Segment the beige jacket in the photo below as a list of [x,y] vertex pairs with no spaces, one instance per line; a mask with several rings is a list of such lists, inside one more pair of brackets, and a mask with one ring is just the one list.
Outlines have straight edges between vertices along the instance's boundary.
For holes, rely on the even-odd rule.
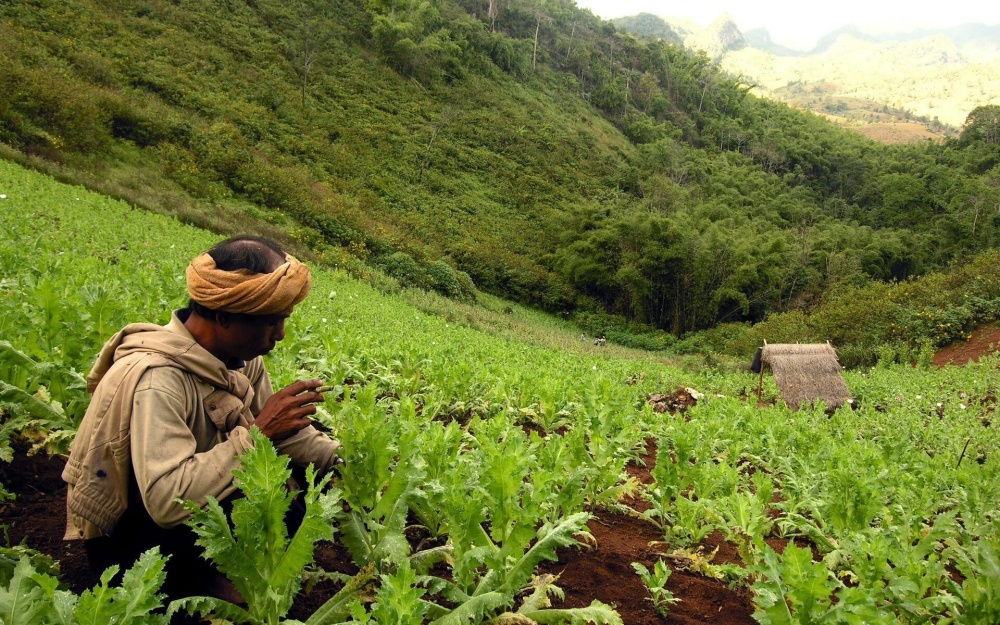
[[[75,440],[62,478],[68,483],[66,540],[110,535],[127,506],[130,476],[133,469],[146,509],[155,522],[166,528],[182,524],[190,515],[175,499],[191,499],[204,504],[208,495],[221,499],[235,490],[231,471],[239,467],[238,455],[253,446],[248,429],[273,391],[262,359],[258,357],[239,370],[230,370],[196,342],[175,313],[167,326],[132,323],[107,342],[88,378],[88,388],[95,393]],[[301,466],[313,462],[320,471],[329,470],[335,462],[338,443],[310,426],[275,446]]]

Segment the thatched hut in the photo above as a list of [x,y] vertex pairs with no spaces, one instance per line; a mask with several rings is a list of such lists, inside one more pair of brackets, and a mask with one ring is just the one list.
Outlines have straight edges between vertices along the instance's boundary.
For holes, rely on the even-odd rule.
[[812,402],[816,399],[822,399],[827,408],[836,409],[850,398],[850,392],[841,374],[841,367],[835,350],[829,343],[823,344],[765,344],[761,353],[761,381],[765,367],[770,368],[784,400],[791,409],[797,410],[800,404]]

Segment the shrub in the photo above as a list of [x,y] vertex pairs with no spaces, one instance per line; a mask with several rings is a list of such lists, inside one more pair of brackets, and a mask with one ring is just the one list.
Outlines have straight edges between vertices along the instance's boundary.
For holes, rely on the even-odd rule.
[[429,274],[406,252],[396,252],[375,262],[385,273],[399,281],[401,287],[413,287],[429,289],[431,283]]
[[441,259],[430,264],[426,268],[426,272],[431,282],[432,289],[445,296],[450,297],[460,297],[462,294],[462,287],[458,277],[454,269]]
[[462,292],[462,298],[471,301],[475,301],[477,297],[476,294],[476,287],[474,282],[469,274],[463,271],[459,270],[456,273]]

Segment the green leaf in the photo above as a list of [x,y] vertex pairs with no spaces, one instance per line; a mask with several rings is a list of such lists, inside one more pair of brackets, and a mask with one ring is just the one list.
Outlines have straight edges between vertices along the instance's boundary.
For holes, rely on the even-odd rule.
[[111,566],[101,576],[100,584],[94,588],[83,593],[74,610],[74,616],[79,625],[98,625],[110,623],[113,617],[119,615],[119,607],[114,604],[115,592],[110,586],[111,581],[118,571],[118,566]]
[[364,516],[358,510],[352,510],[342,515],[340,525],[341,539],[351,555],[355,563],[363,563],[370,562],[373,558],[374,547],[372,543],[373,537],[366,526]]
[[568,623],[572,625],[586,625],[592,623],[598,625],[624,625],[622,619],[612,607],[597,600],[593,600],[589,606],[584,608],[562,609],[548,609],[523,613],[526,617],[542,625],[556,625]]
[[334,531],[331,522],[335,512],[335,508],[340,499],[341,491],[334,489],[329,491],[321,496],[317,497],[317,486],[313,485],[312,465],[309,469],[310,492],[306,496],[306,513],[301,524],[268,580],[269,584],[275,587],[282,587],[290,583],[301,584],[302,570],[313,561],[315,543],[322,540],[332,540]]
[[19,407],[28,413],[48,423],[61,423],[65,421],[64,415],[51,405],[43,402],[23,389],[10,385],[0,380],[0,403],[9,403]]
[[44,590],[49,606],[44,619],[49,625],[74,625],[73,612],[79,598],[70,591],[58,590],[59,580],[55,577],[42,573],[34,573],[31,578]]
[[539,530],[541,535],[535,543],[516,563],[507,574],[502,586],[511,596],[526,584],[541,562],[548,560],[556,560],[556,548],[579,544],[575,535],[584,530],[592,515],[586,512],[580,512],[565,518],[553,527]]
[[381,575],[382,584],[377,593],[377,601],[373,608],[372,613],[378,625],[422,625],[424,615],[430,607],[420,599],[426,591],[416,586],[416,574],[410,566],[408,560],[404,560],[394,575]]
[[754,614],[754,618],[758,620],[762,625],[797,625],[785,600],[786,589],[782,582],[778,556],[770,546],[765,546],[759,564],[752,568],[761,575],[761,579],[751,587],[755,593],[753,599],[755,606],[761,611]]
[[15,568],[14,573],[9,585],[5,588],[0,588],[0,621],[5,625],[35,625],[44,623],[43,617],[48,607],[43,589],[32,577],[35,572],[28,558],[22,557]]
[[488,592],[469,599],[446,614],[431,622],[431,625],[465,625],[479,623],[483,620],[486,613],[491,612],[511,604],[511,599],[508,595],[498,592]]
[[121,620],[126,623],[148,615],[153,611],[161,607],[164,596],[158,592],[164,582],[166,575],[164,568],[167,560],[159,554],[159,548],[154,548],[143,553],[135,564],[124,574],[121,587],[116,593],[115,602],[124,605],[121,612]]
[[168,608],[168,614],[171,615],[183,609],[187,614],[226,620],[236,623],[251,623],[255,621],[246,610],[236,605],[220,599],[201,596],[203,597],[190,597],[173,601]]
[[76,622],[82,625],[94,625],[112,623],[129,623],[137,625],[167,625],[170,618],[166,615],[151,613],[162,607],[163,595],[158,592],[165,578],[164,568],[166,561],[159,553],[158,547],[142,554],[136,564],[124,574],[121,588],[110,588],[110,582],[117,573],[118,567],[112,566],[102,574],[100,584],[92,590],[84,593],[76,604],[73,613]]
[[22,351],[17,349],[8,341],[0,340],[0,361],[15,366],[20,367],[30,372],[34,372],[37,366],[36,362]]
[[523,600],[521,605],[518,610],[519,614],[537,611],[551,606],[551,602],[549,598],[549,594],[562,593],[553,584],[557,580],[557,576],[549,574],[542,575],[537,575],[532,578],[532,584],[533,590],[531,594]]
[[454,561],[453,548],[451,544],[445,544],[433,548],[422,550],[411,555],[409,560],[415,571],[421,574],[425,574],[436,564],[440,562],[445,562],[454,567]]

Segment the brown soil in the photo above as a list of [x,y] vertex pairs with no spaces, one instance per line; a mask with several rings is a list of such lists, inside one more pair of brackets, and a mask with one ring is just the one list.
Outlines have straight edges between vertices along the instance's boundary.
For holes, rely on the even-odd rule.
[[[668,618],[661,617],[647,598],[650,594],[631,565],[638,561],[651,570],[659,558],[656,552],[664,547],[655,543],[662,538],[656,528],[648,522],[629,516],[600,513],[588,525],[597,542],[596,549],[559,549],[559,562],[543,564],[540,571],[561,575],[557,583],[565,592],[565,600],[559,607],[585,607],[594,599],[615,605],[624,622],[629,625],[649,625],[667,623],[686,624],[690,623],[753,624],[751,602],[745,591],[732,591],[722,582],[678,569],[674,570],[666,586],[681,601],[670,608]],[[720,563],[734,560],[735,548],[724,558],[721,548],[713,562]],[[726,546],[719,535],[706,540],[710,552],[715,547],[710,539],[715,538]]]
[[857,126],[849,125],[851,129],[876,141],[888,144],[905,144],[919,142],[930,139],[940,143],[944,138],[932,132],[923,124],[915,122],[884,122]]
[[[659,615],[648,598],[648,591],[631,565],[637,561],[651,570],[664,548],[659,530],[651,523],[634,516],[599,512],[588,525],[597,542],[596,549],[559,549],[559,562],[545,563],[539,571],[561,575],[557,584],[565,591],[565,600],[559,607],[584,607],[595,598],[615,606],[627,625],[646,625],[667,623],[686,624],[692,623],[753,624],[753,606],[746,591],[732,591],[722,582],[672,566],[673,572],[666,586],[681,601],[670,608],[667,618]],[[718,548],[712,563],[741,563],[736,548],[723,540],[721,532],[713,532],[701,545],[708,554]],[[646,449],[641,459],[645,466],[635,464],[626,467],[628,474],[643,484],[654,483],[650,471],[655,465],[657,446],[655,438],[646,439]],[[638,496],[624,498],[623,503],[640,513],[650,508],[650,504]]]
[[[655,481],[650,472],[655,465],[657,449],[657,442],[655,438],[650,438],[645,440],[646,450],[640,457],[642,464],[631,464],[626,466],[626,470],[629,476],[636,479],[640,484],[645,485],[653,484]],[[647,511],[652,507],[650,503],[643,498],[639,492],[634,495],[629,495],[623,498],[622,503],[636,511],[641,513]]]
[[971,338],[951,343],[940,350],[934,356],[933,363],[937,366],[942,367],[948,365],[964,365],[971,361],[977,361],[983,356],[991,353],[1000,349],[1000,327],[991,324],[978,327],[971,332]]
[[[546,563],[539,571],[562,575],[557,583],[565,592],[566,600],[557,607],[584,607],[594,599],[615,605],[627,625],[703,623],[753,625],[753,606],[745,590],[732,591],[722,582],[676,568],[666,586],[682,601],[670,608],[668,618],[661,617],[648,600],[648,591],[630,565],[637,561],[652,569],[663,546],[655,544],[661,537],[653,524],[631,516],[600,512],[588,525],[598,544],[594,549],[559,549],[559,562]],[[0,482],[17,495],[16,501],[0,505],[0,525],[7,525],[11,544],[21,543],[53,556],[60,561],[63,581],[77,593],[92,587],[100,580],[91,573],[81,543],[62,541],[65,525],[65,487],[60,477],[64,461],[40,456],[30,457],[18,449],[11,464],[0,463]],[[324,543],[317,548],[316,563],[325,570],[351,574],[358,571],[340,543]],[[289,617],[305,619],[340,587],[338,583],[327,581],[318,584],[312,593],[300,595]],[[708,536],[703,546],[710,552],[719,546],[714,563],[740,562],[735,547],[724,541],[720,532]],[[628,472],[644,484],[652,481],[649,471],[655,463],[655,440],[649,439],[643,459],[647,467],[629,466]],[[641,511],[646,504],[639,498],[625,502]]]
[[80,541],[63,541],[66,523],[65,485],[60,476],[65,462],[56,458],[51,459],[41,455],[29,457],[20,449],[16,449],[12,464],[0,463],[0,482],[11,492],[16,494],[16,501],[0,504],[0,525],[6,525],[10,544],[14,545],[23,543],[32,548],[51,556],[60,562],[63,581],[78,593],[92,587],[100,581],[89,569],[87,558]]

